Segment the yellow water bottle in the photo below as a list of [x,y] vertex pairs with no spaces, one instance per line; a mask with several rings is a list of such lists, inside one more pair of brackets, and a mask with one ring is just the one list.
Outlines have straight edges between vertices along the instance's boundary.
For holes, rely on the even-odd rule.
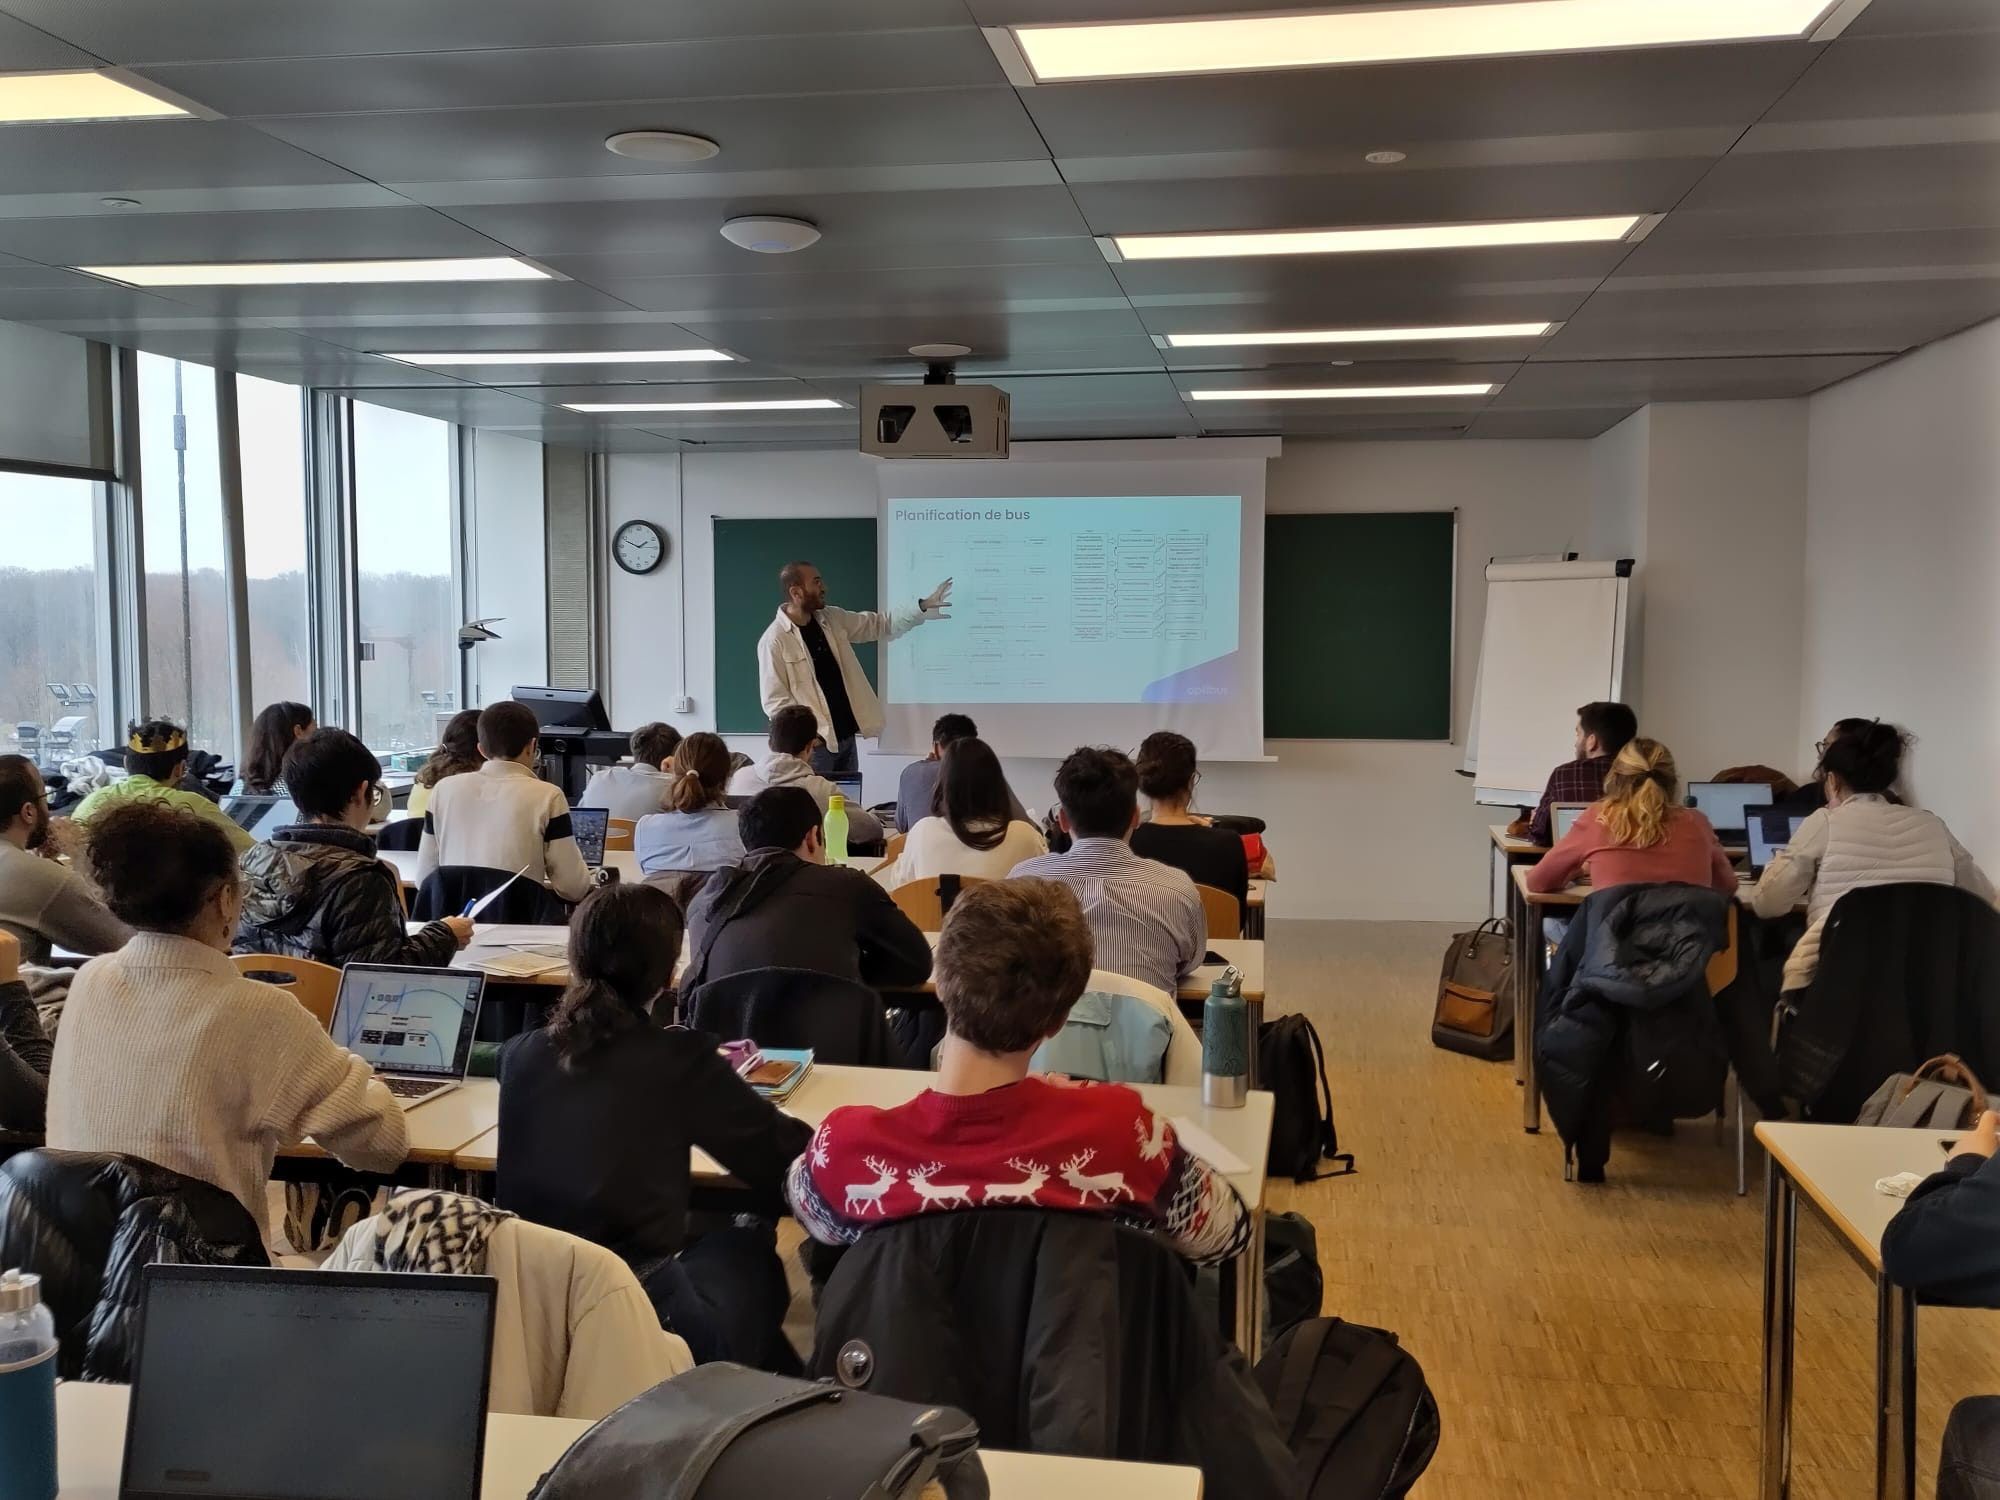
[[826,859],[829,864],[844,865],[848,860],[847,844],[849,824],[844,795],[831,794],[823,822],[823,838]]

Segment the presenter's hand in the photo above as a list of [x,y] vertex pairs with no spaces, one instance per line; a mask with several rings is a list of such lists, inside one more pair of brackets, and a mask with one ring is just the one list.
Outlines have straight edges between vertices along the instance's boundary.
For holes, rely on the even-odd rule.
[[949,619],[950,615],[944,612],[948,607],[954,580],[948,577],[929,595],[920,600],[920,607],[926,618],[941,619]]

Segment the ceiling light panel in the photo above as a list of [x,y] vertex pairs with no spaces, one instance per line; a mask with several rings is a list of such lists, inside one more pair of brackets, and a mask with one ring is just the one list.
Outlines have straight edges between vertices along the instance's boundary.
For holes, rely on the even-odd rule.
[[1401,252],[1419,250],[1616,242],[1630,237],[1642,224],[1650,227],[1648,215],[1617,215],[1604,217],[1360,228],[1114,235],[1098,240],[1125,261],[1321,254]]
[[0,123],[37,123],[191,117],[192,111],[102,73],[83,71],[0,75]]
[[1497,388],[1493,382],[1397,386],[1347,386],[1343,387],[1191,390],[1185,393],[1189,399],[1200,401],[1244,401],[1443,398],[1490,396]]
[[635,351],[621,350],[548,352],[544,351],[377,352],[379,356],[422,367],[621,365],[733,362],[734,356],[709,348]]
[[1798,38],[1810,35],[1832,13],[1857,9],[1831,0],[1519,0],[1507,2],[1125,23],[1025,26],[1002,29],[1037,83],[1339,66]]
[[1169,334],[1162,336],[1164,346],[1175,349],[1221,347],[1295,346],[1329,346],[1488,339],[1523,339],[1544,337],[1557,326],[1550,322],[1426,327]]
[[843,409],[840,402],[826,398],[803,398],[799,399],[663,402],[567,403],[565,409],[584,414],[658,413],[705,413],[725,412],[835,410]]
[[107,265],[73,267],[78,271],[136,287],[246,286],[522,281],[559,279],[555,273],[521,260],[505,257],[404,260],[361,260],[314,262]]

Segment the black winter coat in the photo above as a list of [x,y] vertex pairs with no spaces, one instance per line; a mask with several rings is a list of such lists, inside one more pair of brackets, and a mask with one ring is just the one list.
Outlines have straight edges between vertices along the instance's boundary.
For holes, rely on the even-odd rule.
[[1710,889],[1682,884],[1617,886],[1591,896],[1573,920],[1538,999],[1535,1041],[1538,1077],[1554,1126],[1567,1144],[1586,1136],[1595,1115],[1600,1124],[1611,1093],[1637,1118],[1676,1118],[1715,1109],[1728,1068],[1728,1051],[1706,979],[1707,962],[1727,943],[1728,898]]
[[256,1223],[232,1194],[203,1182],[124,1155],[37,1150],[16,1155],[0,1166],[0,1264],[37,1273],[60,1340],[57,1371],[62,1378],[129,1381],[143,1266],[152,1263],[269,1265]]
[[931,975],[932,953],[926,937],[875,881],[857,869],[808,863],[789,850],[757,849],[735,869],[714,874],[687,908],[689,964],[681,984],[685,992],[715,979],[750,970],[772,968],[807,970],[851,980],[880,990],[919,987]]
[[811,1376],[840,1377],[850,1341],[867,1345],[867,1390],[908,1400],[953,1406],[975,1417],[984,1447],[1200,1466],[1207,1500],[1270,1500],[1299,1492],[1293,1460],[1268,1406],[1237,1351],[1227,1346],[1192,1292],[1190,1270],[1171,1249],[1143,1233],[1089,1214],[993,1209],[941,1213],[871,1230],[845,1252],[820,1296]]
[[41,1025],[39,1015],[26,984],[17,980],[0,985],[0,1130],[39,1133],[44,1129],[48,1071],[51,1066],[53,1047]]
[[1885,1230],[1880,1247],[1884,1273],[1895,1283],[1915,1290],[1924,1301],[1959,1306],[2000,1308],[2000,1158],[1983,1159],[1970,1153],[1958,1155],[1916,1188]]
[[444,925],[432,921],[414,936],[407,936],[397,872],[377,858],[374,842],[367,835],[339,825],[305,824],[276,829],[268,842],[253,846],[240,858],[246,884],[244,906],[234,946],[238,952],[277,954],[341,967],[353,962],[444,967],[456,951],[456,940]]

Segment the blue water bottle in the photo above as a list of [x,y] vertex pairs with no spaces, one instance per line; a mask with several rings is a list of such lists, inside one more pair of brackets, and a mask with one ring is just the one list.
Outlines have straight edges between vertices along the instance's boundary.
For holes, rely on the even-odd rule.
[[40,1277],[11,1269],[0,1277],[0,1456],[0,1500],[54,1500],[58,1492],[56,1402],[57,1343],[52,1316],[40,1297]]
[[1204,1106],[1216,1108],[1238,1108],[1247,1103],[1250,1037],[1247,1007],[1241,996],[1242,975],[1233,965],[1212,983],[1204,1006],[1202,1040],[1202,1094]]

